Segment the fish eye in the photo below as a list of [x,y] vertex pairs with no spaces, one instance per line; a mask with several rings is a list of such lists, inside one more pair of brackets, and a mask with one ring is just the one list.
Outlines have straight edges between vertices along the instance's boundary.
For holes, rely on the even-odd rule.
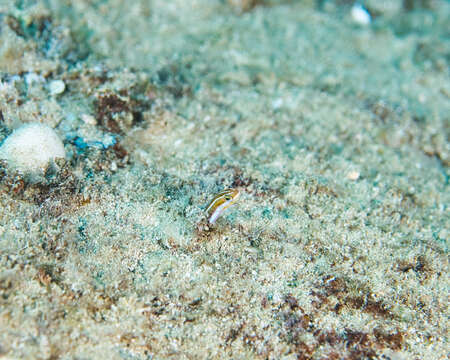
[[231,200],[231,196],[227,195],[226,197],[225,195],[225,200],[227,201]]

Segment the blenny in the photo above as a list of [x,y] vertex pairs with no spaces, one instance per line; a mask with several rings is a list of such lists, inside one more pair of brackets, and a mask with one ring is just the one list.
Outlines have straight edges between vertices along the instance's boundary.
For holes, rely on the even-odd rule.
[[210,224],[214,224],[215,222],[225,210],[236,202],[240,194],[239,190],[235,189],[226,189],[216,194],[206,209],[208,213],[208,220]]

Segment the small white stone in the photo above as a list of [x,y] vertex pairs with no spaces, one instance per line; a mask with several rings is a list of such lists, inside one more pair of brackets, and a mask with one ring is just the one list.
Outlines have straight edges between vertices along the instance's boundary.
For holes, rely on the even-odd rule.
[[44,77],[39,75],[35,73],[27,73],[24,78],[27,85],[28,86],[32,85],[34,83],[44,82],[45,81]]
[[350,180],[355,181],[359,179],[360,175],[361,174],[357,171],[352,171],[347,174],[347,179]]
[[54,96],[62,93],[65,91],[65,83],[61,80],[54,80],[50,82],[49,87],[50,94]]
[[278,98],[273,101],[272,102],[272,109],[275,110],[276,110],[282,107],[283,103],[283,99],[282,98]]
[[23,173],[24,175],[29,176],[31,181],[38,181],[39,177],[43,175],[48,165],[56,158],[65,158],[65,150],[62,142],[54,130],[48,126],[40,123],[31,123],[22,126],[14,131],[11,135],[8,136],[0,147],[0,159],[7,160],[8,166]]
[[359,24],[362,25],[367,25],[371,23],[371,16],[367,10],[360,4],[359,3],[355,3],[352,7],[351,11],[351,15],[354,21]]
[[92,125],[97,125],[97,120],[92,115],[88,114],[83,114],[82,113],[81,118],[85,124]]

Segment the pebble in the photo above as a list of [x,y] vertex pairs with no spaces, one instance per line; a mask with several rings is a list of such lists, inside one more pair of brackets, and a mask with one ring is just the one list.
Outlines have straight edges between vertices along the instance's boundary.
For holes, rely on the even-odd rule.
[[88,114],[82,114],[81,117],[82,121],[86,124],[91,125],[97,125],[97,120],[92,115]]
[[50,94],[54,96],[62,93],[65,91],[65,83],[61,80],[54,80],[50,82],[49,87]]
[[361,4],[357,3],[355,3],[352,7],[351,11],[351,15],[354,21],[359,24],[362,25],[369,25],[371,22],[371,16],[368,11]]
[[46,168],[55,158],[66,158],[64,146],[57,133],[50,127],[44,124],[38,123],[30,123],[24,125],[17,129],[7,137],[0,147],[0,158],[6,160],[9,167],[17,170],[28,177],[33,181],[38,181],[40,177],[44,174]]
[[359,179],[360,175],[361,174],[357,171],[352,171],[347,174],[347,179],[350,180],[355,181]]

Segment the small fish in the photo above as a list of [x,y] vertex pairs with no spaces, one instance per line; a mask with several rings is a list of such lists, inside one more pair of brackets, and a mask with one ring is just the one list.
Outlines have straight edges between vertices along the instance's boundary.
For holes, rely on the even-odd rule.
[[240,194],[239,190],[235,189],[227,189],[218,193],[211,201],[206,209],[208,213],[208,220],[210,224],[214,224],[217,219],[219,218],[223,211],[232,205],[236,202]]

